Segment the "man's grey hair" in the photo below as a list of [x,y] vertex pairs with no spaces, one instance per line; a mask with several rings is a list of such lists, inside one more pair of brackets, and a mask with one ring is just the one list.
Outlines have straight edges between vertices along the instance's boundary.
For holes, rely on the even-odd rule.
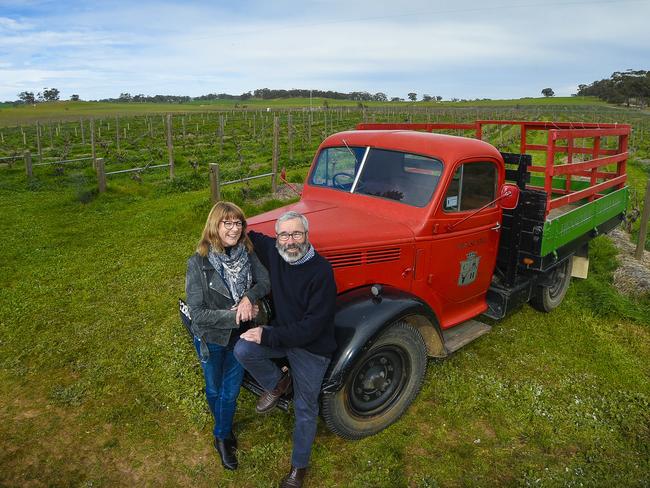
[[309,224],[307,218],[303,215],[297,212],[293,211],[288,211],[282,215],[278,218],[275,224],[275,230],[277,234],[279,231],[279,225],[284,222],[291,220],[299,219],[302,223],[306,233],[309,229]]

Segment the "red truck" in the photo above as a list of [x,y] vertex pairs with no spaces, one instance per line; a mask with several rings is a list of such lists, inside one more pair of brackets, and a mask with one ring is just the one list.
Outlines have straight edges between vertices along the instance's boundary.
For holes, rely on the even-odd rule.
[[[467,124],[360,124],[356,130],[337,133],[326,138],[319,147],[298,202],[249,219],[250,228],[273,235],[275,218],[290,209],[306,214],[310,222],[310,241],[333,265],[339,295],[335,322],[338,348],[322,386],[322,415],[328,427],[343,438],[358,439],[378,432],[398,419],[416,396],[421,387],[429,357],[443,358],[492,329],[476,317],[499,319],[526,302],[542,312],[549,312],[561,304],[572,276],[586,278],[589,240],[616,227],[623,220],[627,204],[626,165],[630,125],[507,121],[482,120]],[[519,139],[519,153],[502,153],[481,138],[486,131],[514,131]],[[259,388],[249,376],[244,386],[259,394]],[[471,136],[448,135],[450,131]]]

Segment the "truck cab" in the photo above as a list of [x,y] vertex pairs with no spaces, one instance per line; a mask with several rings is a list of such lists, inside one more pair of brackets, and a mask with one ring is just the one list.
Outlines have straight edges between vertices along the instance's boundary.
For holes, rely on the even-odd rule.
[[[316,249],[328,259],[334,268],[338,293],[378,283],[412,293],[425,301],[434,312],[442,327],[450,327],[487,310],[485,299],[498,252],[501,207],[495,200],[505,178],[503,158],[492,145],[473,139],[403,130],[399,131],[351,131],[334,134],[323,141],[303,190],[301,201],[290,207],[310,218],[310,238]],[[287,208],[263,215],[270,224]],[[260,216],[250,220],[253,227],[261,221]]]

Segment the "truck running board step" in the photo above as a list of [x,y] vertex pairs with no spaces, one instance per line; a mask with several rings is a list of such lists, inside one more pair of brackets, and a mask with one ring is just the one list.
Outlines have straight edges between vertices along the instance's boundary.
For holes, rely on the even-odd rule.
[[471,319],[463,323],[443,331],[443,339],[448,353],[452,353],[476,339],[491,331],[492,327],[486,324],[473,319]]

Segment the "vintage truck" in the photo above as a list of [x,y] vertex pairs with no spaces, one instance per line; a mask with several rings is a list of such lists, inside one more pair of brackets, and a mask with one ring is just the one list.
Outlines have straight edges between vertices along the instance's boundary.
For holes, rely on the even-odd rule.
[[[572,276],[586,278],[589,240],[616,227],[624,217],[627,205],[626,164],[630,125],[482,120],[465,124],[359,124],[355,130],[332,134],[320,144],[298,202],[249,219],[250,228],[275,236],[274,220],[289,208],[307,215],[310,222],[309,239],[333,266],[339,296],[335,321],[338,348],[322,386],[322,415],[329,429],[344,438],[357,439],[376,433],[397,420],[415,398],[422,385],[428,357],[443,358],[492,329],[476,317],[500,319],[526,302],[542,312],[549,312],[561,304]],[[488,130],[516,132],[519,142],[519,153],[502,153],[481,138]],[[259,386],[248,376],[244,386],[259,394]]]

